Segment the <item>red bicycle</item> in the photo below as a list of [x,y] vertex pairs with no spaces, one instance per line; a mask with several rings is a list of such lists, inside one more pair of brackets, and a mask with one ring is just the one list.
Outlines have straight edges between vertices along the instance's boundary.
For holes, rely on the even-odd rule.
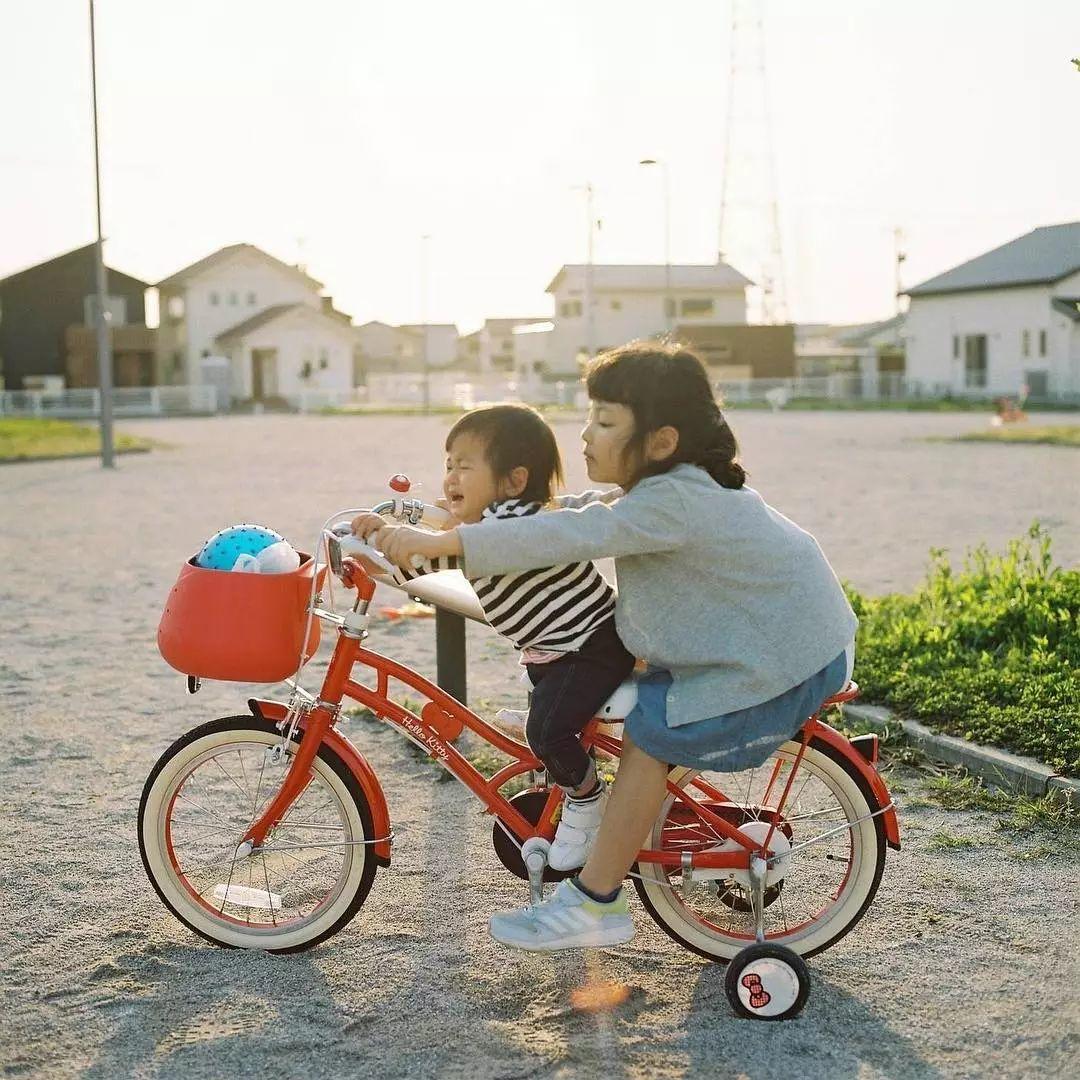
[[[546,867],[546,853],[556,827],[562,796],[528,746],[494,727],[407,666],[368,648],[369,612],[377,575],[342,564],[342,554],[371,551],[342,528],[323,533],[330,569],[357,589],[356,603],[344,616],[323,608],[316,588],[325,569],[309,558],[298,573],[310,580],[310,598],[274,633],[302,641],[302,659],[311,654],[313,619],[336,628],[335,648],[317,696],[295,682],[289,702],[250,699],[247,712],[209,721],[183,735],[161,755],[146,781],[138,812],[139,845],[146,872],[163,903],[186,926],[215,945],[286,952],[308,949],[340,931],[364,904],[378,869],[390,867],[393,836],[389,810],[378,776],[344,731],[343,703],[355,701],[425,750],[475,795],[493,817],[492,841],[498,862],[530,885],[531,899],[538,902],[545,884],[565,876]],[[875,896],[888,847],[899,848],[898,824],[890,796],[876,769],[877,737],[869,734],[850,740],[822,720],[819,711],[761,767],[727,775],[674,767],[668,777],[668,797],[630,875],[646,911],[673,940],[702,957],[730,964],[726,982],[733,1006],[743,1015],[776,1020],[801,1010],[810,983],[802,958],[820,952],[851,931]],[[610,730],[633,707],[637,690],[627,683],[583,732],[582,744],[599,757],[618,762],[622,743]],[[479,606],[466,590],[439,583],[437,575],[409,584],[413,593],[482,621]],[[495,775],[483,776],[453,743],[465,727],[510,760]],[[415,500],[396,498],[373,509],[417,524],[429,509]],[[257,575],[204,571],[230,587],[258,588]],[[412,710],[393,700],[398,686],[424,704]],[[852,684],[821,708],[854,698],[858,688]],[[217,646],[207,666],[223,659]]]

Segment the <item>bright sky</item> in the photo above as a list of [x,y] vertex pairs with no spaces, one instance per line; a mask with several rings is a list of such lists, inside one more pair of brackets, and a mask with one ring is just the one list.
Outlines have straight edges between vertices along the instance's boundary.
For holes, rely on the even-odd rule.
[[[105,232],[108,264],[152,282],[227,243],[251,242],[288,261],[303,261],[354,320],[418,321],[421,235],[430,234],[427,318],[472,330],[487,316],[547,314],[545,287],[561,264],[585,259],[584,182],[596,188],[597,262],[664,261],[662,174],[635,164],[642,157],[663,158],[670,168],[672,261],[709,262],[716,256],[728,80],[731,0],[458,0],[305,0],[97,0]],[[1039,225],[1080,219],[1080,74],[1068,60],[1080,52],[1080,2],[1071,0],[763,0],[782,238],[791,311],[799,321],[860,321],[893,313],[893,228],[906,233],[905,283],[912,284]],[[87,3],[83,0],[1,1],[0,6],[0,277],[94,238]],[[761,146],[747,144],[742,162],[752,163]]]

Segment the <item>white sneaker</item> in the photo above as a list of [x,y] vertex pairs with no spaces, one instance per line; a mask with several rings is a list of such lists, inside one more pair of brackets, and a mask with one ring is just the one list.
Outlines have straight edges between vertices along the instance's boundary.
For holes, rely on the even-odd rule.
[[579,947],[599,947],[623,944],[631,940],[636,932],[629,914],[625,888],[621,889],[615,900],[605,904],[596,901],[585,895],[568,879],[558,884],[552,897],[535,907],[497,913],[490,919],[489,928],[493,938],[503,944],[528,951],[551,951]]
[[578,802],[568,797],[564,798],[561,817],[548,856],[548,865],[555,870],[564,871],[583,867],[594,844],[607,802],[607,789],[601,780],[602,790],[598,797],[587,802]]
[[523,739],[525,735],[528,716],[528,710],[518,710],[503,708],[497,712],[493,724],[497,729],[514,738]]

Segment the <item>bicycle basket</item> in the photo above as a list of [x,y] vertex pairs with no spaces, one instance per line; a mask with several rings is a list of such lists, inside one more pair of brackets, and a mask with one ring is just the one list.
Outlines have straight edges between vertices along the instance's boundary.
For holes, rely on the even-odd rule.
[[[295,571],[277,574],[245,573],[205,569],[196,565],[193,559],[184,564],[168,598],[158,627],[158,649],[168,664],[184,674],[225,681],[272,683],[280,681],[297,672],[316,562],[310,555],[301,553],[301,564]],[[312,618],[302,661],[306,663],[318,648],[320,637],[319,619]],[[316,590],[321,588],[328,567],[320,565]]]

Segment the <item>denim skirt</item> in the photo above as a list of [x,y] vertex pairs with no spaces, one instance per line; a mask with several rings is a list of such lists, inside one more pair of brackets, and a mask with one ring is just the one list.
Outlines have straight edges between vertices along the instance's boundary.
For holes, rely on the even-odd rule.
[[652,667],[638,678],[638,702],[625,719],[624,730],[634,744],[651,756],[670,764],[723,772],[731,772],[760,766],[774,750],[794,735],[825,700],[844,689],[850,672],[849,655],[847,649],[816,674],[775,698],[754,706],[670,728],[666,722],[666,697],[673,678],[667,670]]

